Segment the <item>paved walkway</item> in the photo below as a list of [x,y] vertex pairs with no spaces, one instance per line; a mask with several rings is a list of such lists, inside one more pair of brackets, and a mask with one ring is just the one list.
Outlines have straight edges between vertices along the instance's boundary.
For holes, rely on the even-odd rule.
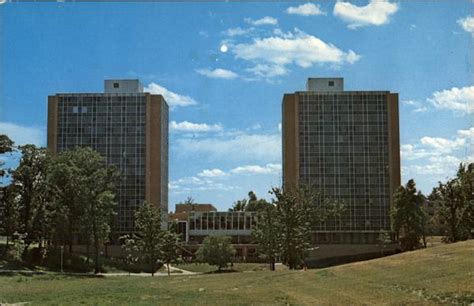
[[[100,273],[96,274],[92,273],[82,273],[60,272],[53,271],[19,270],[0,270],[0,275],[5,274],[15,273],[22,274],[39,275],[54,274],[62,275],[79,276],[101,276],[105,277],[122,276],[132,276],[147,277],[151,277],[151,273],[129,273],[125,272],[113,273]],[[170,266],[170,276],[192,275],[201,274],[199,273],[193,272],[185,270]],[[168,276],[167,272],[156,272],[153,276]]]

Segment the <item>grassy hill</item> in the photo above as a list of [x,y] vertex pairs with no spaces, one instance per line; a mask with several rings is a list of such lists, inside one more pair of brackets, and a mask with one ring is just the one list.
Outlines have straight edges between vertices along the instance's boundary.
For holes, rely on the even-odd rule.
[[428,305],[449,303],[464,304],[474,303],[474,240],[448,245],[444,245],[373,260],[317,270],[272,272],[264,271],[165,277],[76,277],[55,275],[25,276],[20,275],[0,276],[0,303],[30,302],[42,304],[167,304],[171,305],[192,304],[333,304],[424,304]]

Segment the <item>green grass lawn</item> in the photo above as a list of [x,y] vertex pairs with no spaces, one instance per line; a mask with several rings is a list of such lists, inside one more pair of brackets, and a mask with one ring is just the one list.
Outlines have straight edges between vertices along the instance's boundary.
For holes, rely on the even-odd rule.
[[474,302],[474,240],[420,250],[368,261],[317,270],[299,271],[259,271],[252,273],[241,273],[203,274],[192,276],[154,277],[77,277],[54,275],[23,276],[18,274],[11,276],[0,276],[0,303],[31,302],[37,304],[158,304],[178,305],[187,304],[231,304],[235,305],[250,304],[383,304],[423,304],[427,305],[452,303],[467,304]]

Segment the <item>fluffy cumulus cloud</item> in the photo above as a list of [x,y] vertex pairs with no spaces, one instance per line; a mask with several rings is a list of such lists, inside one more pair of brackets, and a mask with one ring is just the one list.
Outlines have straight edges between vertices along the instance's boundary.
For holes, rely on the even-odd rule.
[[250,18],[245,18],[245,21],[250,24],[255,26],[268,25],[276,25],[278,24],[278,20],[275,18],[268,16],[266,16],[262,18],[257,20],[254,20]]
[[274,32],[274,36],[263,38],[256,38],[250,43],[242,43],[234,46],[233,51],[236,57],[242,59],[255,62],[260,65],[253,68],[256,74],[263,74],[268,71],[271,76],[286,74],[285,65],[295,64],[303,68],[307,68],[317,64],[322,64],[327,63],[337,65],[345,63],[351,64],[357,61],[361,57],[351,50],[345,52],[333,45],[325,42],[316,37],[295,29],[294,33],[290,33]]
[[153,94],[157,94],[162,95],[168,104],[172,109],[178,106],[182,107],[186,106],[195,105],[198,103],[190,97],[185,95],[181,95],[171,91],[160,85],[153,82],[144,87],[144,91]]
[[420,138],[419,143],[413,144],[402,144],[400,149],[402,159],[410,161],[425,158],[441,157],[448,154],[452,154],[453,152],[458,151],[468,146],[470,146],[474,138],[474,128],[470,128],[466,130],[457,130],[457,136],[450,139],[439,137],[433,137],[427,136]]
[[210,78],[229,79],[234,79],[238,77],[238,75],[234,72],[229,70],[218,68],[213,70],[205,69],[200,69],[195,71],[200,74]]
[[233,169],[230,172],[234,174],[272,174],[279,173],[283,170],[281,164],[277,164],[269,163],[264,166],[254,165],[250,165],[240,166]]
[[437,91],[433,93],[432,97],[427,100],[437,108],[444,109],[448,109],[460,112],[469,114],[474,113],[474,86],[460,88],[454,87],[450,89],[441,91]]
[[458,19],[457,22],[464,30],[474,35],[474,17],[472,16],[466,16],[468,17]]
[[326,13],[321,10],[319,4],[307,3],[294,7],[288,7],[286,11],[288,14],[292,14],[305,16],[318,15],[325,15]]
[[44,146],[46,143],[46,138],[45,129],[37,127],[25,126],[14,123],[6,122],[0,122],[0,133],[6,135],[17,145],[34,144],[38,146]]
[[379,26],[387,23],[390,21],[390,17],[399,10],[398,4],[383,0],[372,0],[365,6],[357,6],[347,2],[338,1],[334,7],[333,14],[347,22],[349,28],[354,29],[366,26]]
[[170,131],[185,132],[195,133],[204,132],[214,132],[221,131],[224,129],[223,128],[221,124],[213,124],[211,125],[203,123],[194,123],[186,121],[181,122],[171,121],[169,126],[170,130]]
[[193,155],[200,154],[213,161],[222,160],[228,161],[247,160],[253,160],[273,162],[281,160],[281,138],[279,134],[256,134],[238,133],[234,134],[228,133],[222,133],[222,135],[216,135],[213,137],[191,138],[181,138],[177,139],[175,148],[178,154]]
[[206,169],[199,173],[198,176],[205,177],[213,178],[216,177],[221,177],[226,175],[227,174],[223,171],[219,169],[215,168],[216,169]]

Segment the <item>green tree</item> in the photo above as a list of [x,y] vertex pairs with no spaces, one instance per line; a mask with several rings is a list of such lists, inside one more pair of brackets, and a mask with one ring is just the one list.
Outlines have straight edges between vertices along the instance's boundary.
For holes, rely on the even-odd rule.
[[234,202],[233,207],[228,210],[231,211],[243,211],[254,212],[259,211],[265,209],[269,202],[264,199],[258,199],[254,191],[249,191],[248,195],[248,199],[245,198],[241,200]]
[[68,235],[69,250],[71,253],[74,235],[80,235],[86,239],[88,246],[92,243],[94,247],[95,274],[100,271],[99,255],[101,246],[105,243],[111,230],[110,224],[112,223],[115,212],[115,186],[119,173],[115,167],[106,165],[104,160],[98,152],[86,147],[79,147],[59,153],[53,160],[48,177],[48,181],[52,189],[55,200],[55,214],[52,222],[56,239],[61,239],[65,228]]
[[265,208],[259,211],[257,217],[257,225],[252,230],[252,235],[255,241],[259,245],[258,251],[266,257],[270,265],[270,270],[275,271],[275,262],[280,250],[280,231],[278,214],[277,209],[275,205],[268,204]]
[[435,202],[437,210],[437,216],[441,223],[446,223],[446,230],[445,241],[452,242],[468,239],[474,226],[474,164],[472,163],[468,165],[464,164],[460,164],[456,177],[444,183],[439,182],[438,186],[434,188],[428,199]]
[[391,212],[392,228],[396,235],[397,239],[400,243],[403,250],[412,250],[416,248],[420,245],[420,239],[424,236],[425,220],[425,215],[422,208],[424,197],[420,191],[417,191],[415,183],[413,179],[410,179],[405,186],[400,186],[394,194],[394,198]]
[[280,242],[280,250],[282,258],[284,264],[288,265],[290,269],[295,269],[303,263],[304,259],[304,255],[310,244],[310,239],[311,219],[313,207],[311,204],[315,202],[315,198],[316,194],[312,192],[309,188],[303,187],[284,191],[279,188],[272,188],[271,192],[276,198],[275,203],[276,207],[280,232],[279,236]]
[[161,250],[161,254],[160,258],[163,263],[167,265],[167,269],[168,277],[170,274],[170,264],[177,262],[179,257],[179,245],[178,247],[179,240],[179,236],[171,230],[167,230],[162,232]]
[[137,254],[138,254],[138,252],[137,245],[133,236],[129,235],[124,235],[126,236],[121,237],[122,242],[121,247],[125,255],[124,259],[130,276],[131,266],[136,263],[138,262],[139,258]]
[[227,236],[207,236],[200,247],[197,252],[197,256],[200,261],[208,263],[208,264],[217,266],[219,272],[223,268],[227,267],[230,262],[231,264],[232,259],[236,252],[235,248],[231,245],[231,238]]
[[19,210],[18,203],[17,199],[15,199],[15,195],[13,191],[13,185],[9,185],[3,188],[3,199],[4,205],[1,217],[0,215],[1,221],[0,234],[6,236],[6,242],[7,250],[9,246],[10,237],[13,237],[14,233],[19,232],[20,228]]
[[159,208],[145,201],[142,206],[135,212],[135,224],[137,232],[135,239],[136,247],[143,260],[147,261],[150,265],[151,272],[153,277],[156,269],[156,264],[161,255],[162,234],[161,225],[161,216]]
[[51,203],[50,192],[46,177],[48,167],[49,159],[45,148],[39,148],[34,145],[27,145],[19,147],[22,156],[18,167],[12,172],[11,197],[8,201],[15,201],[14,205],[18,210],[18,218],[19,232],[25,235],[25,249],[24,256],[30,244],[36,241],[41,245],[46,235],[46,230],[49,223],[48,218],[49,203]]
[[86,203],[83,190],[86,188],[85,183],[88,180],[84,177],[82,163],[85,158],[82,149],[65,150],[58,154],[53,158],[48,175],[48,182],[53,190],[53,194],[56,213],[53,220],[53,233],[54,241],[63,244],[67,240],[69,252],[72,253],[72,248],[74,241],[74,235],[77,235],[81,222],[84,218]]
[[[4,134],[0,134],[0,154],[11,152],[14,150],[14,143],[8,136]],[[6,169],[3,168],[4,164],[4,160],[0,160],[0,178],[6,175]]]

